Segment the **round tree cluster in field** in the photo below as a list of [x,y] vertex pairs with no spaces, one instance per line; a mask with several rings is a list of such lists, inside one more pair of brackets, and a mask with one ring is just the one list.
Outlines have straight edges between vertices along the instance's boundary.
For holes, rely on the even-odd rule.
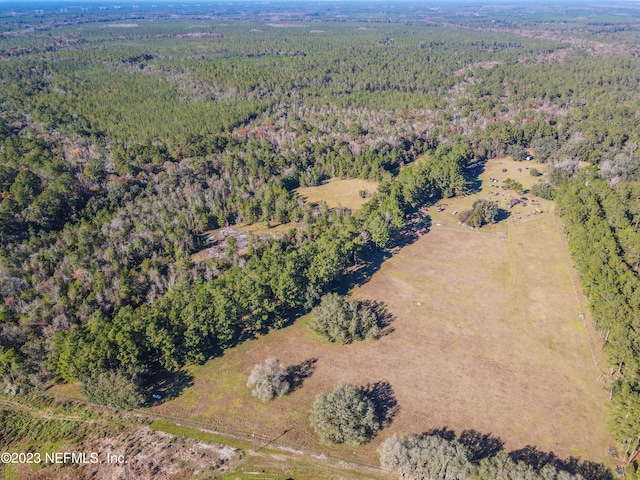
[[338,385],[332,392],[319,394],[315,399],[310,420],[312,426],[324,444],[337,444],[346,443],[354,445],[363,445],[372,439],[380,428],[380,421],[373,401],[360,389],[350,384],[346,383]]
[[247,381],[247,387],[251,389],[252,395],[265,402],[286,394],[290,389],[290,385],[287,379],[287,371],[276,357],[271,357],[266,360],[264,364],[256,364],[253,369]]

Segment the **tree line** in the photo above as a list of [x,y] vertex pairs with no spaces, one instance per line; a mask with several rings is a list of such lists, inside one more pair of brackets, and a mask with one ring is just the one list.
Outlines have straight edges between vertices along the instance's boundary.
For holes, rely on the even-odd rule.
[[595,326],[601,336],[611,368],[609,382],[611,393],[610,423],[613,432],[625,451],[625,456],[630,458],[640,447],[640,280],[638,268],[638,254],[640,247],[640,232],[633,225],[638,217],[638,183],[620,184],[614,189],[606,182],[598,177],[594,168],[583,169],[576,179],[565,180],[554,194],[569,237],[569,247],[574,258],[590,303]]

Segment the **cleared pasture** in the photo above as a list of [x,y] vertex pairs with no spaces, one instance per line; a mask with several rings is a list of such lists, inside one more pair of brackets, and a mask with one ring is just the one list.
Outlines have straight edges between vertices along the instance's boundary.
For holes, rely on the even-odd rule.
[[[447,199],[440,201],[441,211],[436,208],[430,208],[428,212],[433,221],[441,225],[454,226],[458,224],[458,214],[465,210],[471,209],[473,202],[478,199],[483,199],[495,202],[502,211],[501,216],[504,221],[505,217],[509,222],[500,222],[496,225],[490,225],[483,227],[483,231],[498,231],[505,232],[506,223],[513,225],[534,220],[539,214],[536,209],[548,214],[554,203],[533,196],[527,191],[534,185],[539,182],[541,177],[534,177],[528,172],[532,168],[537,168],[540,172],[545,173],[545,166],[533,161],[516,162],[510,156],[487,161],[478,179],[480,183],[477,192],[470,196]],[[519,194],[504,185],[504,181],[509,178],[523,185],[526,192]],[[524,197],[528,200],[511,208],[508,207],[509,199]],[[532,198],[540,203],[539,207],[530,202]],[[493,178],[493,183],[489,180]]]
[[360,191],[366,191],[368,197],[376,192],[379,183],[352,177],[351,179],[331,179],[318,186],[297,188],[296,192],[308,202],[315,203],[325,201],[330,208],[347,208],[354,211],[361,207],[368,199],[360,196]]
[[[196,381],[180,397],[152,409],[160,413],[206,423],[218,429],[245,435],[255,432],[292,446],[372,464],[377,462],[376,448],[389,434],[405,432],[417,433],[447,427],[459,434],[467,428],[502,439],[506,452],[532,445],[562,457],[574,456],[606,463],[609,438],[606,429],[606,394],[598,381],[599,374],[592,359],[592,349],[600,356],[597,346],[590,346],[580,312],[590,318],[573,287],[568,253],[551,202],[541,202],[543,213],[515,220],[513,214],[495,225],[478,230],[459,227],[451,209],[461,210],[478,198],[486,198],[488,177],[511,177],[529,188],[536,180],[523,167],[540,167],[535,162],[489,161],[480,177],[482,190],[475,195],[449,200],[444,212],[433,207],[427,212],[439,225],[386,260],[368,282],[352,292],[357,298],[384,301],[395,318],[390,332],[378,340],[345,346],[328,344],[309,334],[304,317],[289,327],[246,342],[201,366],[189,368]],[[395,415],[369,446],[358,448],[339,446],[328,448],[320,445],[307,420],[314,397],[341,382],[383,387],[397,403]],[[285,365],[308,371],[300,386],[290,394],[266,404],[252,398],[244,383],[254,365],[276,355]]]

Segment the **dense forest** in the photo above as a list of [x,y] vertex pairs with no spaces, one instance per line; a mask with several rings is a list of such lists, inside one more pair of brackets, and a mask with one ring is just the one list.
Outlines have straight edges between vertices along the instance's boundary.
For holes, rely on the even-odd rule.
[[[537,191],[556,198],[611,366],[611,429],[628,455],[640,448],[640,121],[639,60],[632,48],[639,32],[632,22],[578,21],[565,25],[534,16],[508,23],[497,13],[492,28],[487,16],[444,17],[427,21],[365,21],[366,12],[342,22],[323,12],[311,23],[264,23],[257,12],[238,22],[230,12],[202,19],[192,12],[173,20],[110,11],[107,22],[79,16],[3,16],[0,46],[0,367],[6,392],[16,393],[42,389],[54,382],[81,382],[88,397],[114,403],[102,390],[118,382],[131,393],[119,402],[128,408],[146,403],[145,388],[150,373],[202,362],[253,335],[288,324],[336,288],[346,269],[401,241],[408,214],[429,203],[466,192],[471,186],[471,164],[506,154],[523,159],[530,155],[548,167]],[[359,212],[306,203],[293,190],[338,177],[357,177],[381,182],[377,192]],[[251,236],[246,250],[229,241],[223,257],[194,262],[192,255],[207,247],[207,230],[257,222],[292,225],[286,234],[264,238]]]

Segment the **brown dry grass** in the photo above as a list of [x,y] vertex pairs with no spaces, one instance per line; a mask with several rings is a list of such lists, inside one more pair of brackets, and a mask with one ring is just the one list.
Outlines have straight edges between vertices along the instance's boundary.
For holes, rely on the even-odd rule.
[[[458,432],[470,428],[502,438],[508,451],[530,444],[563,457],[573,455],[595,461],[606,461],[608,437],[605,420],[606,395],[597,381],[598,373],[591,358],[589,342],[578,314],[582,309],[572,287],[569,271],[570,260],[549,201],[541,203],[544,213],[514,221],[513,216],[496,225],[476,231],[458,227],[450,209],[460,210],[478,198],[486,198],[487,181],[479,194],[462,199],[452,199],[444,212],[429,212],[442,224],[386,261],[369,282],[352,292],[357,298],[384,301],[395,318],[393,332],[376,341],[345,346],[328,344],[308,334],[306,317],[289,327],[241,345],[202,366],[192,368],[196,381],[181,397],[153,409],[163,413],[203,422],[220,429],[275,437],[290,429],[279,441],[293,446],[376,464],[376,447],[390,434],[404,432],[418,433],[445,426]],[[400,408],[395,420],[371,444],[359,449],[341,446],[329,448],[320,446],[307,421],[314,396],[343,381],[361,385],[380,381],[390,382]],[[313,373],[299,389],[266,405],[252,398],[244,384],[253,366],[270,356],[278,356],[287,366],[317,358]],[[501,159],[490,162],[481,177],[514,178],[529,187],[535,180],[524,168],[538,165]]]
[[359,191],[364,190],[370,194],[374,194],[377,189],[379,183],[356,178],[351,179],[332,179],[319,186],[309,187],[303,187],[296,189],[297,193],[311,203],[317,203],[324,200],[330,208],[347,208],[354,211],[361,207],[369,198],[360,198]]

